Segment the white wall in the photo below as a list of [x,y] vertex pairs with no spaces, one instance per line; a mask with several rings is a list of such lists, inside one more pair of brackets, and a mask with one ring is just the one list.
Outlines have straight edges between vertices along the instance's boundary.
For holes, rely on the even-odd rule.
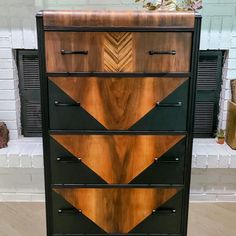
[[226,128],[227,110],[227,101],[231,98],[230,85],[230,79],[236,79],[236,0],[204,0],[204,7],[202,11],[203,19],[201,41],[201,49],[205,50],[210,49],[222,49],[229,50],[229,53],[226,58],[223,71],[223,82],[221,96],[220,106],[219,123],[219,127],[224,129]]
[[[93,9],[142,9],[141,4],[135,4],[133,0],[45,0],[0,0],[0,119],[6,122],[10,130],[11,139],[17,139],[20,132],[19,111],[20,107],[19,103],[18,80],[14,57],[12,50],[20,48],[33,49],[37,47],[36,37],[35,14],[39,9]],[[204,0],[204,9],[202,10],[203,20],[201,43],[201,49],[225,49],[229,50],[229,54],[224,70],[224,75],[225,80],[223,85],[220,118],[220,126],[225,128],[227,111],[227,99],[230,98],[229,81],[231,79],[236,78],[236,0]]]
[[34,16],[36,9],[34,1],[28,0],[20,1],[22,0],[0,0],[0,120],[5,121],[7,125],[10,130],[10,139],[17,139],[20,132],[20,106],[18,86],[18,80],[17,69],[15,63],[15,56],[12,49],[15,48],[36,48],[36,40],[35,21]]
[[[7,124],[10,130],[11,139],[17,139],[20,132],[20,124],[18,80],[14,57],[11,50],[20,48],[33,49],[37,47],[36,37],[35,16],[37,10],[49,8],[54,9],[116,9],[141,9],[141,5],[133,4],[134,0],[0,0],[0,120],[4,120]],[[201,49],[225,49],[230,51],[224,69],[224,81],[222,95],[220,121],[220,126],[224,128],[226,119],[227,105],[226,99],[230,98],[229,87],[229,80],[236,77],[236,0],[204,0],[203,20],[201,42]],[[227,159],[223,157],[219,159],[219,168],[225,165],[225,170],[209,169],[209,165],[214,166],[213,164],[217,162],[217,157],[212,157],[210,162],[206,152],[204,148],[204,156],[193,157],[193,168],[205,168],[193,170],[192,179],[192,200],[212,201],[219,200],[236,200],[235,169],[228,169]],[[22,157],[17,155],[14,159],[11,154],[8,161],[7,157],[0,158],[0,162],[3,161],[9,164],[6,168],[0,168],[0,201],[20,200],[19,201],[41,200],[44,198],[43,177],[43,171],[42,167],[36,168],[19,168],[18,164],[14,164],[15,159],[19,162]],[[42,157],[36,156],[35,161],[42,162]],[[13,169],[11,163],[15,166]],[[208,168],[205,166],[208,162]],[[216,164],[214,168],[218,168]]]

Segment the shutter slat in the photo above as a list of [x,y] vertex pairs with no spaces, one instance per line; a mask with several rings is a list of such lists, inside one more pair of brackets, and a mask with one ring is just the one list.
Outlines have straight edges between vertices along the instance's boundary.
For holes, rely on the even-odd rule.
[[200,55],[200,59],[198,69],[197,89],[198,90],[216,90],[217,86],[217,81],[218,63],[218,58],[216,57],[212,59],[213,58],[211,58],[207,60]]
[[22,58],[23,69],[24,83],[24,90],[36,90],[40,89],[39,74],[39,64],[38,57],[34,55],[23,55]]
[[41,122],[41,109],[39,91],[40,91],[39,68],[39,62],[38,58],[37,51],[27,50],[20,50],[18,58],[19,69],[20,85],[21,102],[22,116],[22,132],[24,136],[28,137],[37,136],[41,136],[41,129],[42,131]]
[[[213,124],[214,114],[212,111],[214,111],[214,103],[202,102],[197,102],[196,105],[195,121],[195,130],[196,128],[199,133],[199,131],[210,134],[211,133],[212,133]],[[198,108],[201,107],[201,109]]]
[[216,110],[218,106],[219,100],[219,83],[221,82],[222,60],[222,51],[200,51],[200,58],[198,67],[197,90],[197,94],[195,110],[195,117],[194,130],[195,136],[200,137],[212,137],[215,132],[217,118],[216,120],[217,111]]

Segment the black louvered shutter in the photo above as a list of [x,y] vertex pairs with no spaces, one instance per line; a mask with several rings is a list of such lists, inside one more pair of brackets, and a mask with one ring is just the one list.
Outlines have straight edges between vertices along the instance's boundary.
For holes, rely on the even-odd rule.
[[19,80],[19,84],[21,104],[21,114],[22,134],[27,137],[34,137],[41,136],[41,121],[40,98],[40,88],[39,71],[39,67],[38,54],[36,50],[20,50],[17,52],[18,56],[18,64]]
[[223,51],[201,51],[200,54],[198,71],[197,86],[196,103],[195,118],[194,137],[213,137],[216,131],[218,118],[217,119],[219,108],[219,102],[222,79],[222,71]]

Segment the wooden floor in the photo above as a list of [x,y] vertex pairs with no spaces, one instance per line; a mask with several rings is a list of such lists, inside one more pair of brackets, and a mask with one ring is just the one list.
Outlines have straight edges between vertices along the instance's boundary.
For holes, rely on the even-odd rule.
[[[236,236],[236,203],[217,203],[213,204],[207,203],[192,203],[190,207],[189,230],[188,236]],[[0,236],[45,236],[45,217],[44,204],[40,203],[0,203]]]

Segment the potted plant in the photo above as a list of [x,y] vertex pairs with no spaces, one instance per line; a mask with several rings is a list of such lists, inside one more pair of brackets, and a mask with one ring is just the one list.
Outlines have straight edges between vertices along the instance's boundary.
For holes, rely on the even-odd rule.
[[179,3],[176,3],[179,1],[173,0],[158,0],[154,1],[140,0],[135,0],[135,2],[142,2],[144,8],[148,9],[149,10],[158,10],[167,9],[181,11],[188,11],[188,10],[192,11],[196,11],[200,9],[202,9],[202,0],[183,0]]
[[224,144],[225,138],[225,131],[223,129],[219,129],[221,130],[218,130],[217,134],[216,132],[217,142],[219,144]]

